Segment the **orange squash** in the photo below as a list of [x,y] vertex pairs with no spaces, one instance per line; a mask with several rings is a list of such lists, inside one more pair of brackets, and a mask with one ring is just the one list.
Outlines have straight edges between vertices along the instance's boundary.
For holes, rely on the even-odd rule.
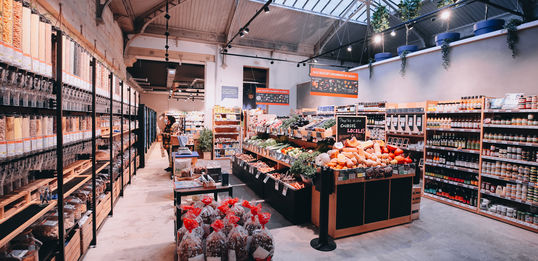
[[348,139],[345,141],[345,145],[348,147],[352,147],[355,148],[359,145],[359,141],[354,137],[350,138],[352,139]]

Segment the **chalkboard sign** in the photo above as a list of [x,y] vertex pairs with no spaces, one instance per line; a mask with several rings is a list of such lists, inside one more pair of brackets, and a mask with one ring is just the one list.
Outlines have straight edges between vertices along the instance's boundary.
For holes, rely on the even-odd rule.
[[358,74],[356,73],[347,72],[331,70],[316,68],[311,68],[310,74],[311,80],[311,95],[326,96],[338,97],[353,98],[358,98]]
[[342,141],[354,137],[358,140],[366,140],[366,130],[367,116],[337,116],[337,127],[336,140],[337,142]]
[[289,105],[289,90],[279,89],[257,88],[256,89],[256,104],[261,105]]

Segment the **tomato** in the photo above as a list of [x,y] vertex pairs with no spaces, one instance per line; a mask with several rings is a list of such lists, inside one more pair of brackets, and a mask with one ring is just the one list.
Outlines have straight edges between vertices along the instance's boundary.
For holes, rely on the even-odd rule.
[[399,164],[403,164],[405,162],[405,158],[402,156],[399,155],[394,158],[398,163]]
[[390,145],[386,145],[387,148],[392,152],[393,152],[397,149],[399,149],[397,147]]
[[389,152],[389,157],[392,159],[394,159],[396,155],[395,154],[391,152],[390,154]]
[[404,152],[402,149],[398,148],[394,151],[394,154],[397,156],[403,154]]
[[382,152],[385,153],[389,153],[389,149],[385,146],[382,147]]
[[413,162],[411,158],[409,156],[404,159],[405,163],[412,163]]

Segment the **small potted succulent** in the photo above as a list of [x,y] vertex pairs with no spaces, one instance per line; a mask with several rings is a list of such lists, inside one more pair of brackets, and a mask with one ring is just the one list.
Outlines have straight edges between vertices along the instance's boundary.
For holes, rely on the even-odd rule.
[[204,128],[200,133],[198,146],[198,150],[203,152],[203,159],[211,159],[211,155],[213,144],[213,135],[212,131],[206,128]]
[[489,5],[485,4],[485,20],[477,22],[473,27],[475,36],[476,36],[488,33],[502,29],[503,29],[505,22],[503,19],[489,19],[488,21],[488,6]]
[[[460,33],[454,32],[449,32],[449,26],[450,24],[448,18],[449,13],[448,12],[449,9],[446,9],[444,14],[448,17],[443,18],[446,20],[447,25],[446,32],[442,33],[439,34],[435,36],[435,41],[437,46],[441,46],[444,44],[459,40],[460,38]],[[439,9],[455,3],[458,0],[439,0],[437,4],[437,8]],[[443,15],[443,12],[440,14]]]
[[[421,0],[402,0],[399,5],[400,11],[400,17],[402,21],[407,22],[418,17],[420,13],[422,2]],[[406,44],[397,48],[398,56],[405,51],[409,52],[407,53],[413,52],[418,50],[418,45],[409,45],[408,40],[409,32],[412,28],[410,24],[406,23],[405,25],[406,29]]]
[[[382,34],[382,32],[389,28],[389,15],[388,10],[386,6],[380,5],[375,11],[372,16],[371,23],[374,33],[378,34]],[[392,53],[384,51],[384,41],[381,35],[380,35],[381,39],[382,48],[382,52],[374,54],[375,61],[379,61],[387,59],[392,57]]]

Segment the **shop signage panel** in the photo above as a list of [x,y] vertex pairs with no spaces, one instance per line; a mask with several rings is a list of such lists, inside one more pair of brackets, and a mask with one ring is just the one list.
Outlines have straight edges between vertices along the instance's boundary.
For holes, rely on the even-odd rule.
[[225,98],[236,99],[238,98],[238,87],[236,86],[222,86],[221,89],[221,100],[224,100]]
[[311,95],[324,96],[340,97],[351,98],[358,98],[358,73],[345,72],[339,71],[316,68],[311,68],[310,74],[311,80]]
[[259,105],[289,105],[289,90],[281,89],[256,88],[256,104]]
[[354,137],[358,140],[365,141],[366,139],[366,130],[367,116],[337,116],[337,126],[336,141],[339,142]]

